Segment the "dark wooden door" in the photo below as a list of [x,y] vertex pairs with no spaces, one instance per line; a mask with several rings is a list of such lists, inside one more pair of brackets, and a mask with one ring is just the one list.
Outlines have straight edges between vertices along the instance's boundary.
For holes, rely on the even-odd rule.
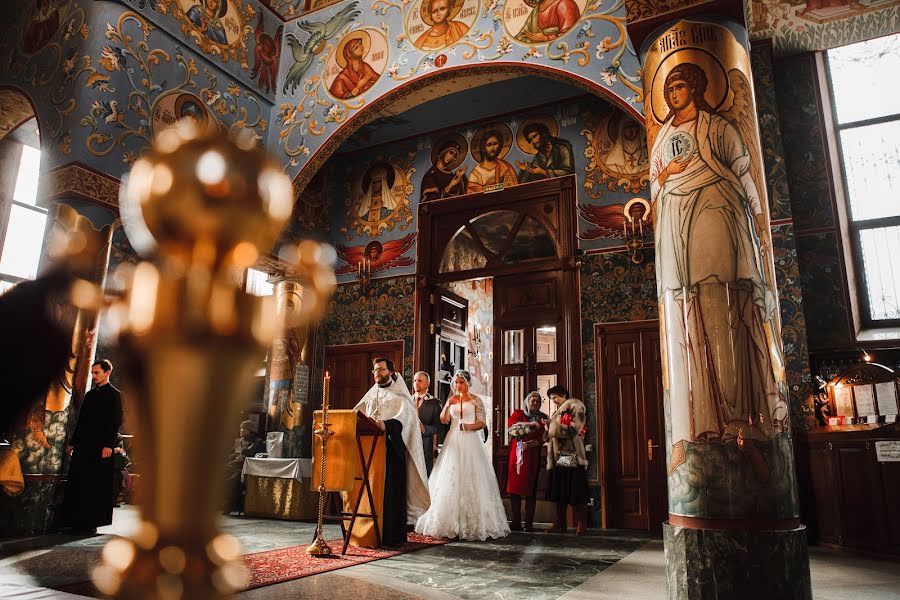
[[665,469],[664,422],[658,322],[647,322],[597,325],[598,421],[601,449],[601,482],[605,511],[605,527],[659,531],[667,513]]
[[502,489],[505,489],[510,445],[506,425],[507,419],[515,409],[522,408],[523,397],[531,391],[538,390],[545,400],[541,410],[549,415],[552,411],[545,391],[555,385],[570,386],[565,303],[562,297],[568,275],[562,271],[544,272],[494,278],[494,415],[493,424],[495,469]]
[[373,384],[372,368],[374,358],[383,357],[393,360],[396,371],[403,373],[403,341],[398,341],[368,344],[357,344],[325,347],[324,369],[330,373],[332,382],[331,397],[331,407],[337,409],[352,409]]

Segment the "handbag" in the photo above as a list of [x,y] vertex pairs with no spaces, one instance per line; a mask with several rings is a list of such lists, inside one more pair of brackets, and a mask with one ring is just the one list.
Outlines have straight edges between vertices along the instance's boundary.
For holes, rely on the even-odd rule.
[[556,462],[556,467],[569,468],[574,468],[578,466],[577,458],[574,453],[562,453],[559,457]]

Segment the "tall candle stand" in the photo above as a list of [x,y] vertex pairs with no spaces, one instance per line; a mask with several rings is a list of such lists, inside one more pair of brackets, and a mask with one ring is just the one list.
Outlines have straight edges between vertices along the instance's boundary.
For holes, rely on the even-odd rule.
[[322,536],[325,493],[326,453],[328,439],[335,433],[329,429],[330,425],[328,418],[330,375],[326,372],[323,385],[322,419],[319,427],[314,432],[319,439],[321,444],[320,461],[320,480],[318,488],[319,497],[316,536],[315,540],[307,549],[308,555],[319,557],[332,556],[332,550],[324,540]]

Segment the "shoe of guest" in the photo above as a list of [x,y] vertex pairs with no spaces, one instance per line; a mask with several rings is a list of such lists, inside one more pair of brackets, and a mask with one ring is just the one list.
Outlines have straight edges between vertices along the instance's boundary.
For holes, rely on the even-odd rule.
[[566,528],[561,526],[557,524],[553,524],[551,527],[544,530],[545,533],[566,533]]
[[522,531],[527,532],[533,532],[534,530],[533,525],[531,524],[526,524],[522,529]]
[[522,527],[521,523],[512,523],[510,526],[510,530],[513,531],[522,531]]

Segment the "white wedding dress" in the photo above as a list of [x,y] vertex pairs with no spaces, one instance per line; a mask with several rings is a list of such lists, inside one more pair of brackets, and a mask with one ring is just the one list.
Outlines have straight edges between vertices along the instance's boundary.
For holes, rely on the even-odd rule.
[[[481,431],[459,431],[459,404],[453,404],[450,409],[451,419],[450,428],[429,480],[430,508],[416,521],[415,532],[432,537],[451,538],[458,537],[464,540],[483,540],[508,536],[510,530],[492,465],[484,446]],[[463,402],[463,423],[472,423],[479,419],[484,420],[482,403],[474,396],[475,402]]]

